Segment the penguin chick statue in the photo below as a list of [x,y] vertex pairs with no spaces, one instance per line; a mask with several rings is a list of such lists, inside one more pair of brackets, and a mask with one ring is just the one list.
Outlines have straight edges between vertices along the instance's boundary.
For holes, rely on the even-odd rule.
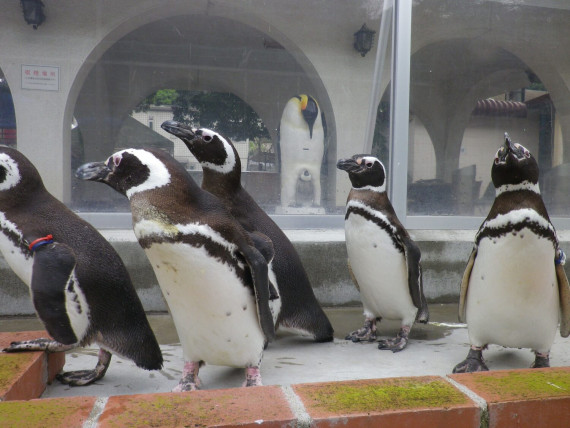
[[283,232],[267,214],[261,209],[250,195],[241,185],[241,164],[237,151],[229,139],[213,131],[206,129],[195,130],[184,124],[173,121],[167,121],[162,124],[163,129],[181,139],[201,164],[203,169],[202,188],[212,193],[222,201],[233,215],[248,232],[258,231],[270,238],[274,246],[275,256],[270,266],[270,276],[275,277],[274,281],[278,289],[281,306],[278,310],[277,325],[298,330],[312,335],[317,342],[333,341],[333,328],[317,300],[299,256],[292,244]]
[[43,338],[13,343],[3,352],[38,351],[59,352],[94,343],[100,346],[96,369],[67,372],[56,376],[62,383],[74,386],[89,384],[103,377],[109,365],[113,353],[132,360],[140,367],[149,370],[159,370],[163,365],[162,355],[126,269],[118,255],[107,241],[89,224],[81,219],[47,191],[37,170],[27,158],[16,150],[0,146],[0,250],[12,269],[30,289],[35,310],[52,339]]
[[563,266],[565,259],[541,196],[538,183],[539,171],[537,162],[526,148],[514,142],[505,133],[505,143],[496,153],[490,174],[497,194],[488,215],[476,234],[474,248],[470,256],[461,284],[459,311],[460,321],[466,322],[471,346],[466,359],[454,367],[453,373],[488,371],[481,352],[490,344],[516,348],[529,348],[535,351],[535,360],[531,367],[548,367],[550,350],[560,318],[560,334],[566,338],[570,332],[570,290]]
[[360,292],[364,308],[365,322],[364,327],[347,335],[346,340],[358,341],[376,341],[376,322],[383,318],[401,320],[402,326],[396,338],[380,340],[379,349],[401,351],[407,345],[409,333],[415,321],[427,323],[429,316],[428,307],[423,292],[420,251],[398,219],[386,193],[386,175],[384,166],[378,159],[370,155],[359,154],[347,159],[338,160],[337,168],[348,172],[352,187],[348,197],[345,218],[345,235],[350,269],[356,285]]
[[198,371],[203,363],[246,368],[246,386],[261,385],[260,367],[264,345],[274,337],[274,323],[269,302],[271,297],[267,266],[273,255],[272,243],[260,234],[248,234],[225,208],[220,200],[197,185],[181,164],[165,152],[157,150],[127,149],[115,153],[103,163],[91,163],[81,166],[76,173],[80,179],[103,182],[129,198],[135,235],[150,261],[170,310],[183,350],[185,362],[182,378],[174,391],[196,390],[199,386]]
[[296,192],[298,180],[304,177],[305,181],[309,177],[312,182],[313,192],[313,205],[320,206],[321,202],[321,190],[320,175],[321,165],[324,153],[324,131],[320,108],[314,98],[305,94],[301,94],[290,99],[286,104],[281,118],[279,130],[279,150],[281,166],[281,206],[288,207],[296,205]]

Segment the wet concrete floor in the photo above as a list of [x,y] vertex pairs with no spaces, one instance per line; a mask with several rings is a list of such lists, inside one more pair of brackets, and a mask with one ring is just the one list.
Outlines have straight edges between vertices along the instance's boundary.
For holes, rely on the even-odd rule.
[[[430,323],[426,325],[418,324],[412,330],[408,347],[399,353],[378,350],[375,343],[357,344],[344,340],[346,333],[361,327],[363,320],[361,308],[327,308],[326,312],[335,330],[335,341],[328,343],[314,343],[310,338],[279,331],[277,340],[270,345],[264,354],[261,370],[264,385],[302,383],[401,376],[442,375],[450,373],[454,365],[464,359],[468,350],[468,338],[466,326],[457,323],[457,304],[432,304],[430,308]],[[55,382],[49,386],[43,396],[50,397],[85,395],[102,396],[143,393],[168,392],[178,383],[183,367],[182,351],[170,316],[166,314],[152,314],[149,319],[161,346],[165,362],[163,370],[151,372],[137,368],[132,362],[115,356],[105,377],[95,384],[85,387],[71,387]],[[484,355],[490,370],[529,367],[535,356],[527,349],[509,349],[491,345]],[[245,375],[242,369],[206,365],[199,371],[203,389],[240,387]],[[94,367],[96,363],[97,347],[87,347],[68,352],[65,370],[76,370]],[[570,366],[570,339],[564,339],[557,335],[551,353],[551,366]],[[42,324],[36,319],[0,319],[0,331],[42,330]],[[380,336],[388,337],[395,336],[399,327],[398,323],[383,320],[378,326]]]

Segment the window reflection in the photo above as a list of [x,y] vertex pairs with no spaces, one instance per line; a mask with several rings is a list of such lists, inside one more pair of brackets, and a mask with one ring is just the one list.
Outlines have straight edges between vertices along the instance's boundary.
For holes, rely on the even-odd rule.
[[562,134],[570,124],[567,118],[569,88],[566,83],[565,58],[567,54],[567,21],[570,17],[568,6],[557,8],[514,5],[510,2],[424,1],[414,3],[412,33],[409,163],[408,172],[408,215],[440,215],[485,216],[494,198],[494,189],[490,181],[490,170],[493,156],[505,132],[529,149],[538,160],[541,171],[541,190],[551,215],[567,215],[567,203],[560,202],[569,191],[565,187],[570,169],[568,154],[564,154]]

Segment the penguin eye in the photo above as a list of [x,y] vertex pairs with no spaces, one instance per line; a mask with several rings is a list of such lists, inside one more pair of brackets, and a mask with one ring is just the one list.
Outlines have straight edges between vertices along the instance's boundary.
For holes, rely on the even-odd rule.
[[530,158],[531,155],[529,151],[525,149],[524,151],[524,155],[526,158]]
[[365,164],[367,168],[372,168],[373,164],[372,162],[366,162],[366,164]]
[[203,140],[206,142],[210,142],[212,139],[213,138],[209,135],[203,135]]

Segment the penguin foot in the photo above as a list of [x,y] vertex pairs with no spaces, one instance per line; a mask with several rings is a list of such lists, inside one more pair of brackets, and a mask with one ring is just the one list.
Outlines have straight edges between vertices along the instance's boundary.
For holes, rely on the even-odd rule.
[[482,355],[482,349],[475,349],[471,348],[469,351],[466,359],[458,364],[453,368],[453,373],[467,373],[483,371],[487,371],[489,370],[484,361]]
[[355,343],[360,342],[373,342],[377,339],[376,330],[376,326],[377,318],[366,318],[364,326],[361,328],[348,334],[345,338],[345,340],[350,340]]
[[379,341],[378,349],[383,350],[390,350],[395,353],[400,351],[404,349],[408,342],[408,338],[410,327],[404,325],[396,337],[391,339],[384,339]]
[[252,367],[246,367],[246,379],[242,385],[244,387],[258,386],[262,386],[262,383],[260,371],[259,367],[255,366],[250,366]]
[[56,379],[60,381],[61,383],[72,386],[83,386],[88,385],[104,377],[105,374],[110,364],[112,354],[106,350],[100,349],[98,356],[99,358],[96,367],[92,370],[83,370],[66,372],[56,375]]
[[176,387],[172,389],[172,392],[179,392],[194,391],[200,389],[201,382],[198,376],[199,369],[203,364],[203,362],[186,361],[184,365],[183,375],[179,383]]
[[550,367],[549,358],[549,353],[542,354],[537,352],[535,352],[535,360],[531,366],[529,367],[532,368],[545,368]]
[[1,350],[4,352],[10,353],[15,352],[29,352],[34,351],[57,352],[63,352],[72,349],[77,345],[65,345],[58,342],[52,339],[44,338],[35,339],[24,341],[19,341],[11,342],[9,347]]

